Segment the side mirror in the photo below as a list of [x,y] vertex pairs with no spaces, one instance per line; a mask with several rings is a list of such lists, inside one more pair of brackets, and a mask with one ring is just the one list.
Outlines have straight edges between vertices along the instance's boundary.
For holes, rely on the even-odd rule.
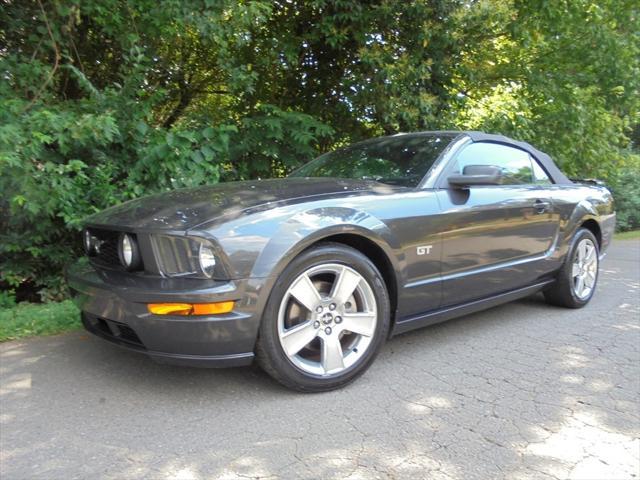
[[459,188],[463,188],[478,185],[497,185],[501,184],[502,178],[501,170],[498,166],[484,165],[468,165],[464,167],[462,174],[458,174],[450,175],[447,179],[449,184]]

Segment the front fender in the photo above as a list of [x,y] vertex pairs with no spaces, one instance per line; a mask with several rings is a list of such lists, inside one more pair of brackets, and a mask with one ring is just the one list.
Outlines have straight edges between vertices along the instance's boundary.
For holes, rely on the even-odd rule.
[[351,234],[360,236],[375,243],[379,248],[383,250],[396,272],[401,271],[401,258],[399,258],[400,247],[395,237],[385,223],[366,212],[351,208],[343,207],[322,207],[297,213],[281,224],[277,231],[268,242],[256,260],[251,273],[251,277],[277,277],[290,262],[294,258],[305,249],[317,242],[334,235],[343,234]]
[[[283,222],[258,255],[252,269],[250,282],[260,282],[255,301],[258,311],[263,311],[273,288],[279,276],[289,263],[301,252],[315,243],[335,235],[350,234],[361,236],[373,242],[384,252],[396,273],[403,271],[404,258],[397,241],[386,224],[367,213],[355,209],[340,207],[323,207],[298,213]],[[401,279],[396,277],[396,289]]]

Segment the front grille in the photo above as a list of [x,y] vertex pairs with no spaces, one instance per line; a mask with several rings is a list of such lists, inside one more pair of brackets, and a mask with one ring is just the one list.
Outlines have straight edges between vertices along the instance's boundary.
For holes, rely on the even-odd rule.
[[95,259],[106,264],[115,265],[120,265],[120,261],[118,251],[118,247],[119,233],[115,232],[100,230],[92,230],[91,232],[95,235],[98,240],[96,247]]
[[84,324],[87,329],[92,332],[109,340],[119,343],[123,343],[129,346],[145,349],[144,345],[134,330],[129,326],[123,323],[83,313],[82,318]]

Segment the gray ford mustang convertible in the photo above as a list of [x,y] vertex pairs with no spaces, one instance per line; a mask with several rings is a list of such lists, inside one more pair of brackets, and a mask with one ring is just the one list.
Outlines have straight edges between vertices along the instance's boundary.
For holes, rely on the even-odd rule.
[[320,156],[283,179],[229,183],[170,192],[131,201],[109,209],[87,219],[83,237],[87,258],[68,268],[67,277],[87,330],[98,336],[162,362],[211,367],[247,365],[256,358],[265,371],[286,386],[303,391],[322,391],[341,387],[365,372],[388,337],[543,291],[548,303],[573,308],[585,306],[595,293],[600,258],[611,241],[615,220],[611,193],[602,186],[575,183],[565,177],[549,157],[528,144],[478,132],[425,132],[376,138]]

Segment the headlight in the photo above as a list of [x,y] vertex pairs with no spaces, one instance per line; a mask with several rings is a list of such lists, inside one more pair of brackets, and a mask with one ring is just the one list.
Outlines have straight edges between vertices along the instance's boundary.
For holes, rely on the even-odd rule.
[[205,238],[156,234],[152,236],[152,247],[160,270],[164,276],[171,277],[211,278],[218,279],[225,278],[225,272],[219,260],[215,245]]
[[199,263],[202,273],[206,276],[210,278],[212,277],[216,266],[216,261],[213,249],[211,246],[201,242],[199,250]]
[[139,267],[141,262],[141,259],[137,243],[132,235],[124,233],[120,235],[118,252],[119,254],[121,264],[128,270],[133,270]]

